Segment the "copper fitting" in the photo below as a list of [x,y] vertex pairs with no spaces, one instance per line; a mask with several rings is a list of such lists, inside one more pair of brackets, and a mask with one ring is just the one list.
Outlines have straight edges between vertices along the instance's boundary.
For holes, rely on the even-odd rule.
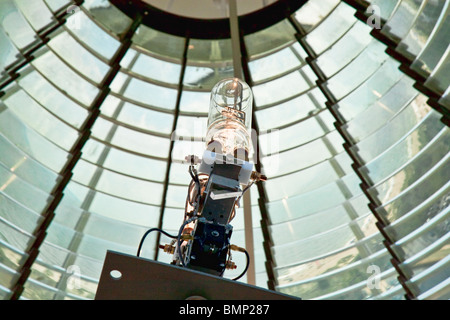
[[230,245],[230,250],[236,251],[245,252],[245,249],[233,244]]
[[230,269],[236,269],[237,267],[233,261],[228,260],[226,263],[226,264],[225,268],[229,270]]
[[163,251],[169,254],[173,254],[175,250],[175,246],[174,246],[167,244],[165,245],[159,245],[159,248],[162,249],[163,249]]
[[254,171],[252,171],[250,178],[255,181],[267,181],[267,177],[264,175],[258,172]]
[[183,234],[181,237],[182,240],[193,240],[194,238],[194,236],[190,234]]

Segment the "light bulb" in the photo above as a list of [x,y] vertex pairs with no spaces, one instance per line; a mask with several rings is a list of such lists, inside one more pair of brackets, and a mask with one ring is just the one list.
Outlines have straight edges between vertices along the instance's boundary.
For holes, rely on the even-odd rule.
[[211,92],[210,105],[208,120],[208,128],[206,138],[207,149],[214,152],[226,155],[231,155],[235,158],[248,161],[248,156],[251,149],[251,141],[250,137],[253,95],[249,86],[244,82],[237,78],[229,78],[219,81],[213,88]]

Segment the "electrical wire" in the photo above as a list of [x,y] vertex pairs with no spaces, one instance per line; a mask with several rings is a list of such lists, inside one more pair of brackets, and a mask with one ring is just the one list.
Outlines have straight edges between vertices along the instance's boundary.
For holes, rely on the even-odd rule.
[[[192,180],[189,186],[188,193],[188,203],[192,206],[194,206],[194,211],[193,215],[196,216],[199,208],[201,196],[201,185],[199,177],[199,175],[193,165],[192,164],[189,168],[189,173],[192,179]],[[192,182],[194,182],[195,183],[197,192],[195,202],[195,207],[192,202],[191,195],[190,195],[192,187]],[[186,219],[187,211],[187,204],[186,202],[185,211],[185,217]]]
[[241,198],[242,198],[244,194],[255,182],[256,181],[253,181],[247,185],[243,190],[241,194],[237,200],[237,202],[239,202]]
[[163,230],[158,228],[152,228],[148,230],[147,230],[142,237],[137,251],[137,255],[138,257],[140,256],[140,252],[141,250],[145,239],[148,235],[149,234],[154,231],[157,231],[164,234],[165,235],[173,239],[177,239],[177,236],[170,235],[170,234]]
[[246,266],[244,270],[240,275],[235,278],[231,279],[234,281],[235,281],[241,278],[247,271],[249,267],[250,261],[250,257],[247,251],[248,250],[246,250],[242,248],[243,249],[238,251],[240,252],[244,252],[246,256],[247,260]]
[[177,250],[179,257],[180,260],[184,268],[185,267],[186,267],[184,260],[181,253],[181,239],[182,233],[186,225],[190,223],[198,218],[198,216],[195,216],[185,221],[180,228],[179,231],[177,238]]
[[198,193],[200,193],[200,183],[198,175],[196,171],[196,170],[193,165],[190,165],[189,170],[190,175],[191,177],[194,181],[197,187]]
[[[255,181],[253,181],[247,185],[243,190],[241,194],[236,200],[236,204],[239,204],[240,201],[243,196],[248,189],[253,185]],[[229,224],[234,218],[236,213],[236,207],[234,207],[230,217],[228,221]]]

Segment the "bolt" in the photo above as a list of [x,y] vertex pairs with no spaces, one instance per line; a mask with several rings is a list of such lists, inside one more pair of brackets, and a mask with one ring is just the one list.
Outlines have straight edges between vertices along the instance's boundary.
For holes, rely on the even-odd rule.
[[219,236],[219,232],[217,230],[213,230],[211,233],[214,237],[218,237]]

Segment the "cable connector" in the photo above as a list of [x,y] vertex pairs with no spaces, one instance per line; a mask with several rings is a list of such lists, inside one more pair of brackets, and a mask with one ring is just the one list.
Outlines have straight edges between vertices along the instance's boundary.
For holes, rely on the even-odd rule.
[[258,172],[254,171],[252,171],[250,178],[251,179],[255,181],[255,182],[260,181],[267,181],[267,176],[264,175]]
[[[165,252],[169,254],[174,254],[175,250],[175,246],[170,244],[167,244],[163,245],[159,245],[159,248],[163,250]],[[189,234],[183,234],[182,236],[181,234],[180,240],[193,240],[194,238],[194,236]]]
[[186,162],[190,163],[192,165],[196,165],[200,163],[201,161],[198,156],[194,155],[189,155],[185,157]]
[[165,252],[169,254],[173,254],[175,250],[175,246],[174,246],[167,244],[165,245],[159,245],[159,248],[163,250]]
[[228,270],[232,269],[236,269],[237,268],[236,264],[232,261],[228,260],[226,263],[225,269],[226,268]]

